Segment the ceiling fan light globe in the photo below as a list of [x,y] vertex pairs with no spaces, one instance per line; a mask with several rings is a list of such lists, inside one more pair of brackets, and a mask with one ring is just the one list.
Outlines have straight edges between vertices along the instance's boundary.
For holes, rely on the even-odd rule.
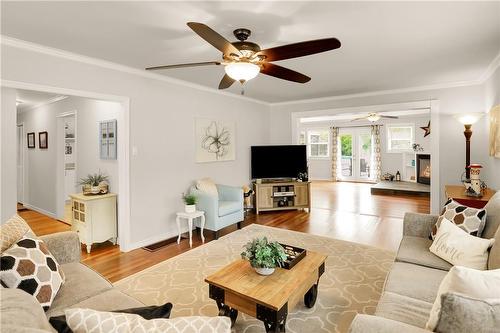
[[367,119],[367,120],[371,122],[375,122],[379,120],[381,118],[380,115],[376,114],[372,114],[368,116]]
[[246,81],[250,80],[254,78],[259,74],[260,70],[260,66],[247,62],[234,62],[236,63],[231,63],[225,66],[225,71],[228,76],[237,81]]

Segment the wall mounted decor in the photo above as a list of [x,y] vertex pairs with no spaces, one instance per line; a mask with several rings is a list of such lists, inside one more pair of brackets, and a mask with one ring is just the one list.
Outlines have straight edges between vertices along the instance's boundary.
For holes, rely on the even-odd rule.
[[27,147],[30,148],[35,148],[35,132],[29,132],[31,133],[27,133]]
[[47,149],[48,147],[48,132],[44,131],[45,132],[39,132],[39,148],[42,149]]
[[500,105],[496,105],[498,106],[493,107],[490,113],[490,122],[489,151],[489,155],[496,158],[500,158]]
[[108,120],[99,122],[99,132],[100,154],[100,159],[117,159],[117,123],[116,118],[112,120]]
[[215,120],[196,118],[196,153],[196,162],[203,162],[226,161],[235,160],[235,123],[226,121]]
[[431,126],[430,121],[429,121],[427,126],[420,127],[423,131],[424,129],[424,137],[426,137],[431,134]]

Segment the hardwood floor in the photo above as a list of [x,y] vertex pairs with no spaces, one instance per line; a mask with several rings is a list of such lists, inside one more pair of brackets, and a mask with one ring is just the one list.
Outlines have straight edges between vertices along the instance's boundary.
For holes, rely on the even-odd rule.
[[[312,186],[312,209],[310,213],[303,211],[292,211],[263,213],[259,215],[251,214],[245,219],[243,226],[254,223],[325,236],[384,248],[392,250],[396,250],[402,235],[402,219],[405,212],[415,212],[428,213],[430,204],[428,197],[414,196],[399,196],[371,195],[370,190],[371,184],[352,183],[314,182]],[[138,249],[125,253],[120,252],[119,247],[113,245],[109,242],[92,246],[92,252],[88,255],[82,248],[82,262],[100,273],[113,282],[172,257],[189,250],[188,239],[183,239],[179,244],[173,243],[154,252]],[[18,212],[28,223],[37,235],[42,235],[69,230],[71,226],[30,210],[25,210]],[[193,248],[202,245],[198,233],[193,233]],[[229,233],[237,229],[235,225],[222,230],[222,235]],[[207,241],[212,241],[212,235],[208,231],[205,235]]]

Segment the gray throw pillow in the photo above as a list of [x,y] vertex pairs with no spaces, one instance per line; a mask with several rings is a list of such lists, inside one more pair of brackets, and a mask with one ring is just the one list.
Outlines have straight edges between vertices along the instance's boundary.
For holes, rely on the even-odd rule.
[[444,333],[492,333],[499,332],[500,322],[500,300],[481,300],[475,299],[462,295],[451,293],[446,293],[441,296],[441,310],[439,320],[435,332]]

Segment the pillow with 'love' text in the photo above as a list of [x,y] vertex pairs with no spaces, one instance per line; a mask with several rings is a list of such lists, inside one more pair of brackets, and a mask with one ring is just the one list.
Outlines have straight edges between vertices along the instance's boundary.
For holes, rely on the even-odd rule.
[[458,265],[481,270],[487,269],[488,254],[488,250],[494,243],[495,239],[485,239],[473,236],[463,230],[447,219],[443,219],[438,229],[433,242],[429,249],[432,253],[456,266]]

